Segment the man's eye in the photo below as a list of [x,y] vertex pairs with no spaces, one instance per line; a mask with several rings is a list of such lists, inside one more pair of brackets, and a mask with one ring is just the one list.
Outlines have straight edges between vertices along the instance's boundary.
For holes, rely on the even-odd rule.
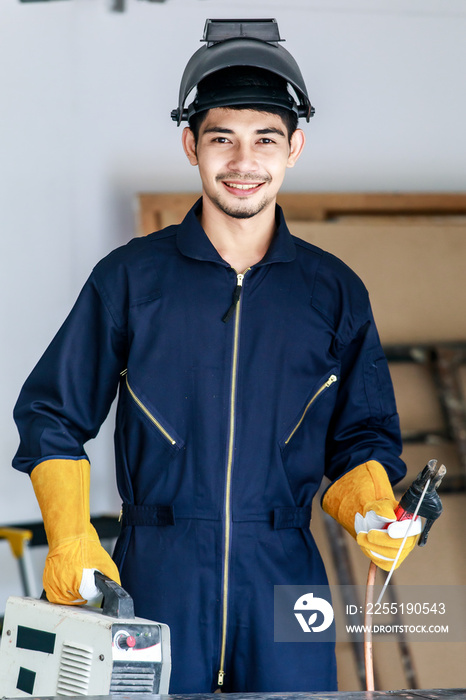
[[267,144],[271,144],[275,142],[272,139],[264,137],[265,138],[260,139],[260,143]]
[[223,143],[228,143],[228,139],[225,137],[217,137],[213,139],[214,142]]

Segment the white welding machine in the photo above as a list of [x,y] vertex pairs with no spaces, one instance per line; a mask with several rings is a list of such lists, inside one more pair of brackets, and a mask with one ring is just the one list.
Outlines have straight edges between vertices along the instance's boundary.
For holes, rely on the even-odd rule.
[[96,583],[104,596],[103,607],[55,605],[43,600],[24,597],[11,597],[7,600],[0,651],[0,695],[5,697],[110,695],[125,693],[168,694],[171,665],[169,627],[165,624],[135,617],[132,597],[115,582],[96,572]]

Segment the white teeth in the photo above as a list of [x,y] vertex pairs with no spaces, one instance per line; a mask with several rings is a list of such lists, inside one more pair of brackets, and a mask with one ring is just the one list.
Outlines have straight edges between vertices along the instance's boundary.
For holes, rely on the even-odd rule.
[[231,188],[233,188],[243,190],[253,189],[257,187],[260,183],[252,185],[246,184],[245,184],[224,183]]

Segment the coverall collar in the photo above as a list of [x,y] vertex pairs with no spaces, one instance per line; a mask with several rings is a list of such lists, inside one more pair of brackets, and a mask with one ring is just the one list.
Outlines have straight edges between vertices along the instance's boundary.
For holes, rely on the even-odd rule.
[[[230,266],[219,254],[204,231],[198,219],[202,206],[202,199],[201,197],[189,211],[179,227],[177,235],[177,244],[180,251],[185,256],[198,260],[216,262],[228,267]],[[256,266],[259,266],[277,262],[290,262],[296,258],[296,249],[291,235],[287,227],[281,207],[276,205],[276,213],[277,229],[271,244],[265,256]]]

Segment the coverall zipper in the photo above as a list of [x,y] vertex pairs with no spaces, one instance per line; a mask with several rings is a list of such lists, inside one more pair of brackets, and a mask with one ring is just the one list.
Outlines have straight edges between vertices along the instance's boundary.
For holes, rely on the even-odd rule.
[[136,404],[140,409],[153,424],[167,441],[173,446],[177,445],[176,441],[146,407],[142,402],[136,395],[130,386],[128,380],[127,374],[127,370],[125,370],[120,374],[125,377],[126,385],[129,393],[132,398]]
[[231,483],[235,434],[235,428],[236,396],[239,338],[240,315],[241,311],[241,291],[245,275],[249,269],[243,274],[237,272],[237,282],[233,297],[233,304],[222,320],[226,321],[235,313],[235,318],[233,350],[230,401],[230,409],[228,443],[226,480],[225,491],[225,517],[223,575],[222,604],[222,629],[220,663],[218,674],[218,687],[222,686],[224,681],[225,673],[226,638],[227,634],[229,581],[229,573],[231,534]]
[[299,420],[289,435],[284,444],[287,445],[301,425],[308,411],[312,405],[319,396],[324,391],[339,379],[337,377],[334,373],[329,378],[314,394],[310,400],[307,404]]

